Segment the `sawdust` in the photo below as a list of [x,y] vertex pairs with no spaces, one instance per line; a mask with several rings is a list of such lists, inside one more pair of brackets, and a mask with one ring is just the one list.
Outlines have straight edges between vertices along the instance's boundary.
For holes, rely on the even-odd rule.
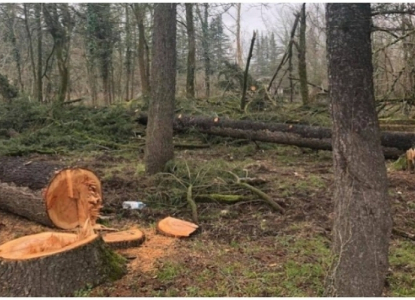
[[176,250],[175,245],[177,241],[177,238],[168,237],[156,233],[155,229],[145,229],[139,228],[145,235],[145,242],[139,247],[126,249],[119,252],[128,257],[135,258],[129,262],[129,267],[132,272],[136,271],[147,272],[155,270],[155,262],[160,258],[168,256],[173,255]]

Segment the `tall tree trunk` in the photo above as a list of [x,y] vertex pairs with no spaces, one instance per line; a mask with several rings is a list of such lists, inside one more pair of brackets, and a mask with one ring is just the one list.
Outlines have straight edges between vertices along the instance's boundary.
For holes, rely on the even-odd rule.
[[39,102],[43,101],[43,74],[42,53],[42,38],[43,36],[42,31],[41,16],[42,4],[38,2],[35,6],[36,32],[37,30],[37,75],[36,80],[37,78],[36,87],[37,95],[37,99]]
[[7,18],[6,23],[9,30],[9,35],[11,43],[13,48],[12,51],[14,60],[16,64],[17,74],[18,78],[19,88],[23,91],[24,87],[22,79],[22,65],[21,56],[19,48],[17,44],[17,38],[15,32],[15,27],[16,13],[15,8],[16,4],[12,3],[6,4],[7,8],[8,8],[6,14]]
[[133,4],[135,17],[137,22],[139,39],[138,44],[138,61],[140,76],[142,94],[145,100],[147,101],[150,95],[151,90],[150,85],[150,74],[148,56],[146,57],[146,51],[148,55],[148,49],[145,34],[144,18],[145,16],[145,4],[138,3]]
[[145,160],[146,172],[152,174],[163,171],[166,163],[174,157],[173,146],[173,128],[174,106],[176,78],[176,4],[168,3],[156,3],[154,11],[154,23],[152,55],[151,86],[151,97],[146,134]]
[[[70,14],[67,2],[62,4],[43,4],[43,15],[49,31],[52,36],[54,43],[55,54],[57,61],[60,78],[60,82],[58,92],[58,96],[57,100],[59,103],[63,103],[67,94],[69,83],[69,64],[71,32],[75,24]],[[59,5],[60,9],[58,12],[58,6]]]
[[326,10],[329,87],[332,104],[333,134],[332,138],[335,186],[334,198],[335,210],[333,233],[333,244],[334,260],[325,292],[329,296],[366,297],[371,296],[380,297],[382,293],[388,268],[388,249],[392,223],[385,164],[381,148],[379,126],[375,110],[371,41],[371,13],[370,4],[337,4],[327,4]]
[[202,40],[203,58],[204,62],[205,80],[205,94],[208,99],[210,96],[210,72],[211,66],[210,68],[209,34],[208,11],[209,7],[209,3],[204,3],[204,13],[203,17],[200,11],[199,6],[197,6],[197,11],[199,19],[201,23],[202,31]]
[[298,69],[300,85],[300,89],[302,98],[303,105],[307,105],[309,102],[308,96],[308,92],[306,60],[306,5],[305,2],[302,6],[300,15],[300,26],[299,30],[300,32],[299,36],[298,59],[299,60],[298,65]]
[[130,88],[130,84],[132,69],[132,63],[131,42],[132,44],[131,30],[128,4],[125,4],[125,18],[126,26],[125,24],[126,36],[126,55],[125,62],[126,72],[125,93],[125,99],[128,100],[130,99],[130,93],[129,95]]
[[34,81],[35,85],[34,83],[36,94],[35,92],[36,96],[38,94],[36,90],[37,88],[37,78],[36,67],[34,59],[34,54],[33,47],[32,36],[29,23],[28,4],[23,3],[23,9],[25,20],[25,26],[29,44],[29,53],[31,64],[32,73]]
[[237,3],[237,11],[236,30],[236,62],[241,68],[242,70],[243,66],[242,52],[241,45],[241,28],[240,24],[241,20],[241,3]]
[[188,44],[187,68],[187,73],[186,92],[187,98],[195,98],[195,76],[196,54],[196,50],[195,33],[194,29],[193,10],[193,3],[185,3],[186,11],[186,22],[187,26]]

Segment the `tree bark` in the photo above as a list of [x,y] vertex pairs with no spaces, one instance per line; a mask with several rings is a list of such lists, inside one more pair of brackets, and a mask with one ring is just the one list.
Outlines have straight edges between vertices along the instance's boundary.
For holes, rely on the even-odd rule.
[[306,58],[306,6],[305,2],[302,6],[300,16],[300,26],[299,30],[300,32],[299,36],[298,59],[298,71],[300,84],[300,88],[302,99],[303,105],[307,105],[309,103],[308,94],[308,81],[307,77]]
[[[87,178],[90,183],[92,178],[95,183],[95,187],[98,194],[96,198],[101,198],[101,189],[99,181],[91,171],[77,168],[69,169],[72,176],[66,180],[62,180],[63,176],[57,177],[57,171],[64,169],[63,165],[49,163],[42,161],[30,161],[21,157],[0,157],[0,209],[15,214],[44,225],[51,227],[58,227],[67,229],[74,228],[84,221],[88,217],[86,213],[78,212],[82,203],[78,199],[83,201],[87,197],[91,200],[93,200],[89,191],[85,192],[88,187]],[[79,173],[82,177],[83,181],[79,183]],[[91,223],[94,225],[96,221],[91,219]],[[65,212],[63,217],[59,214]],[[70,179],[70,185],[67,183]],[[59,193],[59,197],[55,196]]]
[[111,251],[100,236],[96,235],[91,236],[85,240],[80,241],[57,253],[44,255],[28,259],[7,259],[3,251],[9,247],[13,247],[12,242],[19,251],[26,240],[32,239],[39,241],[51,239],[60,240],[66,238],[76,239],[76,234],[62,233],[52,233],[46,232],[35,235],[23,237],[12,241],[0,247],[0,272],[1,276],[0,285],[0,295],[7,297],[52,297],[73,296],[75,292],[88,286],[93,287],[106,281],[118,279],[126,273],[125,260],[118,255]]
[[[138,29],[139,38],[138,45],[138,61],[140,76],[142,93],[147,102],[148,97],[149,98],[151,90],[150,83],[150,74],[149,63],[146,59],[146,44],[144,20],[145,12],[144,4],[140,3],[135,3],[133,7],[134,7],[134,13],[136,18]],[[148,54],[147,59],[148,61]]]
[[329,68],[330,95],[332,103],[333,135],[333,152],[335,187],[334,197],[335,213],[333,232],[333,248],[334,260],[325,291],[328,296],[367,297],[380,297],[383,291],[388,265],[388,250],[392,224],[390,204],[388,198],[388,185],[384,160],[381,148],[380,131],[375,109],[371,41],[371,13],[370,4],[327,4],[326,14],[327,30],[327,45]]
[[148,125],[146,131],[145,164],[147,174],[153,174],[163,171],[165,164],[174,157],[173,144],[173,124],[175,95],[176,75],[176,4],[162,4],[156,3],[154,12],[153,55],[151,75],[151,99],[149,109]]
[[197,12],[201,23],[202,31],[202,45],[203,53],[205,80],[205,94],[206,98],[210,98],[210,79],[211,67],[209,45],[209,21],[208,17],[209,3],[204,3],[204,15],[202,16],[198,5],[197,8]]
[[236,30],[236,62],[240,67],[242,70],[243,66],[242,52],[241,45],[241,23],[241,3],[237,3],[236,5],[237,7],[237,11]]
[[[174,131],[181,132],[195,129],[202,133],[228,137],[239,138],[265,142],[277,143],[322,150],[332,150],[331,141],[331,129],[322,127],[312,126],[296,125],[277,123],[267,123],[245,120],[240,120],[220,119],[216,121],[212,118],[184,116],[180,116],[174,119],[173,125]],[[402,132],[388,132],[384,131],[381,139],[384,149],[385,158],[397,158],[415,143],[415,134]],[[147,115],[142,115],[136,120],[143,125],[147,124]]]
[[[33,79],[34,77],[35,87],[35,91],[37,88],[37,81],[38,83],[37,76],[36,67],[34,59],[34,54],[33,47],[32,36],[29,24],[28,4],[23,4],[23,9],[25,20],[25,26],[28,39],[29,43],[29,51],[31,64]],[[36,90],[36,95],[38,94]]]
[[195,96],[195,77],[196,55],[196,50],[195,33],[194,29],[193,10],[193,3],[185,3],[186,11],[186,22],[187,26],[188,44],[187,70],[187,74],[186,91],[187,98],[193,99]]
[[44,101],[43,100],[43,81],[42,50],[42,35],[43,37],[42,30],[41,18],[42,4],[38,2],[35,6],[36,32],[37,30],[37,78],[36,76],[37,82],[36,81],[37,100],[40,102]]
[[246,98],[245,100],[246,93],[248,76],[250,61],[252,57],[252,54],[254,46],[256,36],[256,32],[254,30],[253,34],[253,38],[252,36],[250,48],[248,56],[245,70],[244,74],[244,78],[242,92],[241,105],[241,109],[244,110],[246,105]]

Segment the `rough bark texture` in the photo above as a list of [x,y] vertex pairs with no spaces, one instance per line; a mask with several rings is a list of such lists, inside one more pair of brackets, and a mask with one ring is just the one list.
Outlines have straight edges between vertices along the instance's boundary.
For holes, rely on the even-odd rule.
[[[174,118],[173,127],[175,131],[197,130],[202,133],[228,137],[241,138],[259,141],[284,144],[323,150],[331,150],[331,129],[322,127],[276,123],[267,123],[245,120],[220,119],[216,123],[213,118],[182,116],[179,118]],[[397,158],[413,145],[415,145],[415,134],[406,132],[386,132],[382,132],[381,140],[384,152],[386,158]],[[142,124],[147,124],[147,115],[142,115],[138,118],[138,122]]]
[[300,85],[300,88],[303,104],[307,105],[309,101],[308,96],[308,81],[307,77],[306,58],[306,5],[304,2],[301,9],[300,26],[299,30],[300,32],[299,36],[298,59],[298,69]]
[[[85,220],[81,218],[81,213],[75,216],[71,216],[70,212],[81,208],[76,200],[84,200],[87,194],[84,190],[88,188],[87,186],[83,187],[76,183],[80,180],[86,184],[85,178],[90,178],[89,174],[94,174],[90,171],[78,168],[66,169],[66,172],[71,171],[74,177],[70,179],[74,188],[70,190],[75,194],[69,195],[63,192],[66,190],[66,183],[62,188],[64,191],[57,190],[56,183],[62,184],[56,175],[56,171],[64,169],[63,165],[49,163],[42,161],[32,161],[19,157],[0,157],[0,209],[15,214],[44,225],[51,227],[56,227],[64,228],[61,223],[70,218],[79,218],[82,224]],[[63,210],[64,216],[60,217],[62,222],[58,224],[54,224],[51,220],[60,215]],[[101,200],[101,191],[100,184],[97,183],[96,191]],[[54,203],[47,207],[44,197]],[[94,197],[89,197],[87,200],[90,206]],[[80,173],[84,176],[89,176],[80,178],[74,175]],[[48,188],[48,192],[43,194],[44,188]],[[100,181],[93,175],[95,182]],[[73,228],[79,224],[74,225],[65,229]],[[55,196],[56,190],[59,194],[59,197]],[[49,185],[52,179],[53,185]],[[55,198],[59,200],[59,203],[56,202]],[[48,214],[52,214],[50,218]]]
[[0,258],[0,296],[7,297],[48,297],[71,296],[78,290],[91,286],[95,286],[104,282],[110,279],[113,280],[120,278],[126,271],[124,264],[124,259],[111,251],[107,245],[103,242],[102,238],[97,236],[96,238],[89,242],[78,247],[54,254],[37,258],[22,260],[12,260]]
[[138,45],[138,63],[140,74],[141,88],[143,96],[146,100],[150,95],[150,74],[148,66],[148,62],[146,62],[146,57],[145,53],[146,49],[145,44],[146,46],[145,28],[144,24],[145,8],[143,3],[133,3],[135,17],[136,17],[138,29],[139,38]]
[[193,10],[193,3],[185,3],[186,11],[186,20],[188,40],[188,45],[187,68],[187,75],[186,90],[186,94],[188,98],[195,98],[195,76],[196,54],[196,50],[195,33],[194,29]]
[[252,57],[252,54],[256,37],[256,33],[254,30],[253,34],[253,38],[252,36],[250,48],[248,56],[245,70],[244,75],[243,88],[242,92],[241,105],[241,109],[244,110],[246,105],[246,98],[245,100],[247,86],[248,76],[250,61]]
[[330,296],[365,297],[372,296],[380,297],[382,293],[388,268],[388,249],[392,223],[387,192],[388,185],[385,166],[381,148],[379,126],[376,114],[373,87],[373,72],[370,34],[371,28],[370,4],[327,4],[326,16],[327,26],[327,46],[329,69],[330,96],[332,103],[333,135],[333,150],[335,189],[334,197],[335,211],[333,234],[333,243],[334,261],[325,292]]
[[236,29],[236,62],[242,70],[243,66],[242,52],[241,45],[241,3],[237,3],[236,6],[237,10]]
[[163,171],[165,164],[174,157],[173,144],[173,124],[174,110],[175,90],[176,68],[176,4],[162,4],[156,3],[154,10],[153,59],[151,73],[151,99],[149,109],[149,118],[146,134],[145,163],[147,174],[153,174]]

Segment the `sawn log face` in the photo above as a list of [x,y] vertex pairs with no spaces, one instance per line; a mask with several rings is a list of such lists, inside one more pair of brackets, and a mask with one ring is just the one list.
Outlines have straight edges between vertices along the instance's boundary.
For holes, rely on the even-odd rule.
[[39,297],[48,297],[71,296],[76,291],[91,286],[95,286],[109,279],[117,279],[125,273],[125,267],[122,261],[118,261],[108,247],[103,241],[101,237],[97,237],[91,241],[76,248],[61,252],[51,255],[33,259],[21,260],[10,260],[0,258],[0,296],[5,297],[20,297],[24,296]]

